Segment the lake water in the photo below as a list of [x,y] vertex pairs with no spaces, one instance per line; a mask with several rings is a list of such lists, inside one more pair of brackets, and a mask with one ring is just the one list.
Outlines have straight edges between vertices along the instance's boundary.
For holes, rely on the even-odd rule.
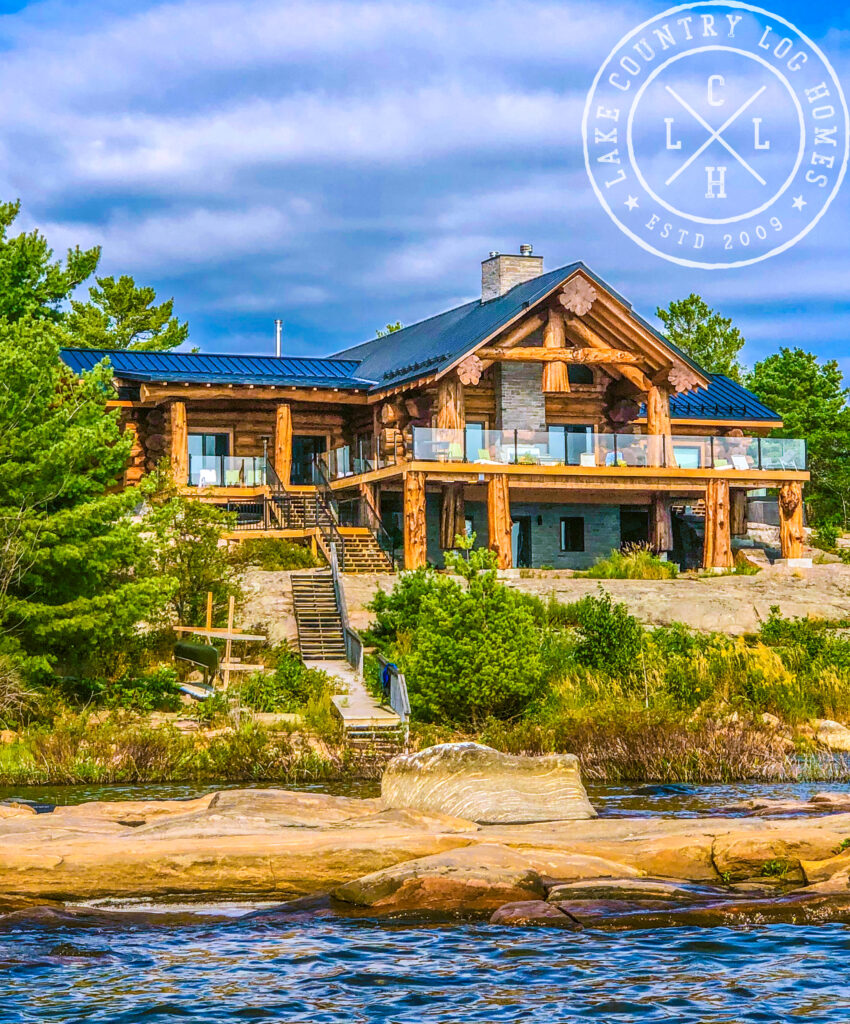
[[[605,1022],[661,1021],[679,1024],[800,1024],[846,1024],[850,1019],[850,989],[845,978],[850,950],[850,928],[840,925],[799,928],[785,926],[614,933],[506,929],[479,923],[417,925],[361,920],[320,919],[294,923],[245,915],[247,907],[139,908],[73,919],[0,920],[0,1023],[51,1022],[58,1024],[176,1024],[180,1022],[404,1022]],[[705,814],[750,796],[802,797],[824,786],[742,786],[634,791],[642,787],[609,787],[592,792],[595,803],[607,814]],[[72,802],[119,793],[73,789],[15,793],[42,803]],[[156,796],[194,795],[198,789],[168,787]],[[122,798],[154,795],[151,787],[122,790]]]

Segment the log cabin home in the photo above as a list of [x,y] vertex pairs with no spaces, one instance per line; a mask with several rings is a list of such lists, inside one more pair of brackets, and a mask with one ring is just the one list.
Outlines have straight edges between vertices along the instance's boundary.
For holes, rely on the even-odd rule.
[[227,354],[63,350],[63,360],[78,373],[108,356],[114,371],[115,402],[136,440],[124,483],[130,486],[165,457],[183,491],[236,512],[236,536],[263,534],[304,539],[328,552],[334,543],[344,571],[372,571],[439,563],[457,535],[472,532],[495,552],[500,567],[584,568],[624,543],[642,541],[682,563],[720,570],[733,566],[733,537],[746,534],[748,494],[778,494],[782,557],[792,563],[803,558],[803,485],[807,480],[805,442],[768,437],[782,422],[756,396],[726,377],[708,373],[655,330],[627,301],[581,262],[544,273],[542,258],[524,245],[519,255],[492,253],[483,261],[481,297],[393,333],[321,358]]

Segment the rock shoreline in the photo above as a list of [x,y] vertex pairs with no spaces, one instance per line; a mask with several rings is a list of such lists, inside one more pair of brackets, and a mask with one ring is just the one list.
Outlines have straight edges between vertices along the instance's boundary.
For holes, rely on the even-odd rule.
[[[812,922],[850,918],[850,813],[822,813],[810,818],[608,818],[486,825],[440,813],[385,808],[381,801],[277,790],[230,790],[187,801],[89,803],[36,815],[29,807],[6,807],[0,817],[0,914],[15,918],[45,904],[54,913],[64,903],[106,898],[280,900],[283,905],[272,913],[283,921],[328,913],[364,916],[444,914],[490,918],[497,924],[611,929],[779,921]],[[835,800],[814,800],[811,809],[835,806]]]

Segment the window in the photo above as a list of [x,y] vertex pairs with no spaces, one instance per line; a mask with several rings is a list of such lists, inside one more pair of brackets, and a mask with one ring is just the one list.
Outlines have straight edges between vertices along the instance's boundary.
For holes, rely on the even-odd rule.
[[474,532],[474,520],[472,516],[467,515],[465,518],[465,537],[471,537]]
[[188,451],[190,456],[229,456],[230,437],[228,433],[216,433],[189,433],[188,438]]
[[588,366],[580,364],[574,364],[568,366],[568,379],[571,384],[582,385],[594,385],[594,380],[593,371]]
[[584,517],[564,517],[560,519],[561,529],[561,539],[560,546],[562,552],[585,552],[585,539],[584,534],[585,522]]

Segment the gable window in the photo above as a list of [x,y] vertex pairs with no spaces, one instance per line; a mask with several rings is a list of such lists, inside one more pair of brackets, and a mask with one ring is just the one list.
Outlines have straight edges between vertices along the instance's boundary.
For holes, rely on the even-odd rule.
[[585,522],[584,517],[578,517],[562,517],[560,521],[560,548],[562,552],[585,552]]
[[570,384],[581,385],[594,385],[594,375],[592,369],[586,365],[578,364],[572,364],[568,366],[568,379]]

